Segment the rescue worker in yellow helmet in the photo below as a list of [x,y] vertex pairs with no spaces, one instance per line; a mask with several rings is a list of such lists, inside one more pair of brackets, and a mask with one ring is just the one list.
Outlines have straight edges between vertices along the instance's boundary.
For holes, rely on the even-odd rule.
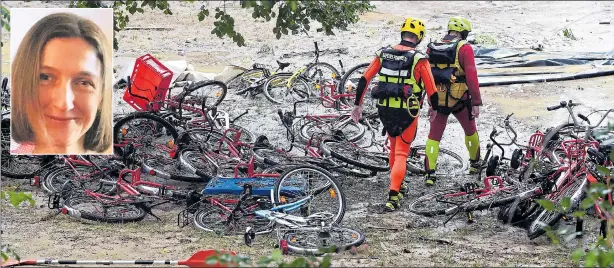
[[452,113],[462,126],[465,136],[465,145],[469,152],[470,164],[470,175],[478,171],[481,163],[479,139],[475,120],[479,115],[479,108],[482,104],[473,49],[466,41],[468,34],[472,30],[470,22],[466,18],[460,17],[453,17],[448,22],[447,33],[440,41],[429,43],[427,51],[433,76],[437,87],[438,97],[437,105],[429,110],[430,129],[426,145],[426,157],[425,164],[427,172],[424,184],[433,185],[437,179],[436,172],[436,167],[439,150],[440,142],[446,127],[448,116]]
[[355,107],[352,112],[352,117],[357,124],[362,116],[362,103],[367,86],[375,75],[379,73],[378,86],[372,89],[372,97],[378,100],[377,104],[379,117],[387,133],[390,144],[389,166],[391,171],[388,199],[385,205],[385,211],[394,211],[400,207],[400,200],[407,189],[404,182],[406,171],[406,163],[410,146],[415,137],[418,123],[418,114],[422,104],[424,93],[429,97],[429,102],[436,107],[435,87],[429,63],[424,54],[418,52],[415,48],[423,39],[426,32],[425,24],[419,19],[407,18],[401,27],[401,42],[393,47],[382,48],[376,52],[376,56],[360,79],[356,92]]

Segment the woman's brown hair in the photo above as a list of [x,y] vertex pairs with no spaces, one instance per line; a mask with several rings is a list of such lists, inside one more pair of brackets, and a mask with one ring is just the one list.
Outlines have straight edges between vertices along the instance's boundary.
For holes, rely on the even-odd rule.
[[39,94],[38,89],[39,78],[43,52],[47,43],[54,38],[81,38],[93,47],[101,64],[101,74],[102,80],[101,92],[102,100],[97,112],[94,122],[85,134],[84,149],[99,152],[107,151],[112,146],[112,130],[113,126],[112,117],[112,69],[111,47],[107,38],[99,27],[92,21],[70,13],[56,13],[47,16],[37,22],[27,33],[23,39],[12,62],[11,77],[12,96],[11,101],[11,136],[17,143],[34,142],[34,134],[32,125],[41,126],[44,119],[40,113],[41,109],[38,99]]

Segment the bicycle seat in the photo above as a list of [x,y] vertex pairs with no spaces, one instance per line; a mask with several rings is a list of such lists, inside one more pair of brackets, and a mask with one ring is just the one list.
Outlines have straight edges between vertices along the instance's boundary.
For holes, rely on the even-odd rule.
[[279,66],[280,70],[282,70],[287,67],[290,66],[290,63],[280,62],[278,59],[277,62]]

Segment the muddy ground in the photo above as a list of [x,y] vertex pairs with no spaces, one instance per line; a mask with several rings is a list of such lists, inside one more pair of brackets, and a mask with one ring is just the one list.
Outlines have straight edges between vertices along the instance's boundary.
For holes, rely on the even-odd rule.
[[[377,9],[361,16],[360,22],[329,38],[312,30],[309,36],[285,36],[277,40],[271,31],[274,22],[253,22],[250,14],[236,7],[237,3],[226,3],[226,10],[235,17],[237,28],[247,40],[247,47],[238,48],[227,39],[221,40],[211,34],[213,17],[198,23],[196,16],[200,3],[171,3],[174,16],[166,16],[158,12],[139,14],[130,19],[129,27],[171,27],[168,31],[132,30],[119,33],[120,49],[114,54],[117,62],[149,53],[163,60],[186,60],[202,72],[219,72],[229,63],[246,67],[257,62],[275,66],[275,59],[295,63],[297,67],[310,61],[312,56],[304,52],[313,51],[313,41],[318,41],[320,49],[347,48],[348,53],[323,55],[321,59],[338,67],[338,59],[343,60],[346,70],[351,66],[371,60],[374,51],[383,46],[397,42],[399,25],[404,17],[409,15],[426,20],[428,31],[426,40],[440,36],[449,17],[456,15],[466,16],[473,24],[475,37],[494,46],[526,49],[541,43],[545,51],[610,51],[614,38],[614,26],[599,21],[614,21],[614,4],[609,2],[489,2],[414,2],[376,3]],[[425,218],[406,211],[408,201],[419,196],[425,191],[434,191],[424,187],[421,178],[408,178],[411,190],[401,211],[391,214],[380,214],[379,209],[385,198],[389,181],[385,173],[370,179],[347,178],[343,184],[349,207],[343,224],[362,230],[367,236],[368,248],[362,248],[357,255],[341,254],[335,257],[335,265],[358,266],[570,266],[570,253],[577,244],[555,245],[545,237],[529,240],[524,229],[504,225],[496,221],[496,211],[476,213],[473,225],[460,217],[442,227],[443,218]],[[11,181],[34,193],[37,203],[36,208],[13,209],[2,203],[2,243],[9,243],[23,258],[124,259],[182,259],[200,249],[225,248],[256,257],[272,252],[274,240],[262,238],[251,248],[243,245],[241,237],[218,237],[187,227],[180,229],[175,223],[180,207],[168,206],[155,211],[163,221],[159,222],[150,217],[136,224],[116,225],[83,222],[62,216],[41,220],[49,211],[46,207],[46,196],[42,190],[28,186],[26,181]],[[566,111],[546,112],[545,107],[569,99],[587,104],[587,110],[614,106],[612,77],[571,81],[481,88],[484,105],[477,123],[484,150],[487,136],[493,126],[500,123],[506,114],[512,113],[519,140],[524,143],[535,130],[553,126],[567,120]],[[230,93],[220,107],[234,116],[249,108],[250,112],[237,123],[284,145],[281,123],[274,112],[278,107],[272,105],[261,95],[251,101]],[[449,149],[468,159],[460,125],[451,117],[441,147]],[[422,115],[415,144],[424,144],[428,128],[427,118]],[[8,2],[9,7],[23,6],[50,7],[64,4],[30,2],[21,4]],[[131,111],[121,100],[124,91],[116,91],[116,112]],[[468,178],[444,178],[436,189],[443,187]],[[587,242],[594,241],[597,224],[591,220]],[[577,39],[572,40],[562,35],[562,28],[571,28]],[[292,57],[283,56],[292,53],[300,55]],[[1,40],[9,40],[6,32]],[[8,65],[3,57],[3,68]],[[207,2],[214,7],[219,3]]]

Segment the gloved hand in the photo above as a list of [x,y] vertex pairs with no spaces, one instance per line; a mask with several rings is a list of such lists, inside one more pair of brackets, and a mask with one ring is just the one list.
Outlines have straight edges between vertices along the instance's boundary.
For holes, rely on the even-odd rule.
[[351,117],[354,121],[357,125],[358,123],[358,122],[362,117],[362,106],[360,105],[358,105],[354,107],[351,113]]
[[436,112],[431,108],[433,107],[430,107],[428,113],[429,121],[432,122],[435,120]]
[[473,106],[472,109],[472,114],[474,118],[478,118],[479,116],[480,111],[479,110],[479,106]]

